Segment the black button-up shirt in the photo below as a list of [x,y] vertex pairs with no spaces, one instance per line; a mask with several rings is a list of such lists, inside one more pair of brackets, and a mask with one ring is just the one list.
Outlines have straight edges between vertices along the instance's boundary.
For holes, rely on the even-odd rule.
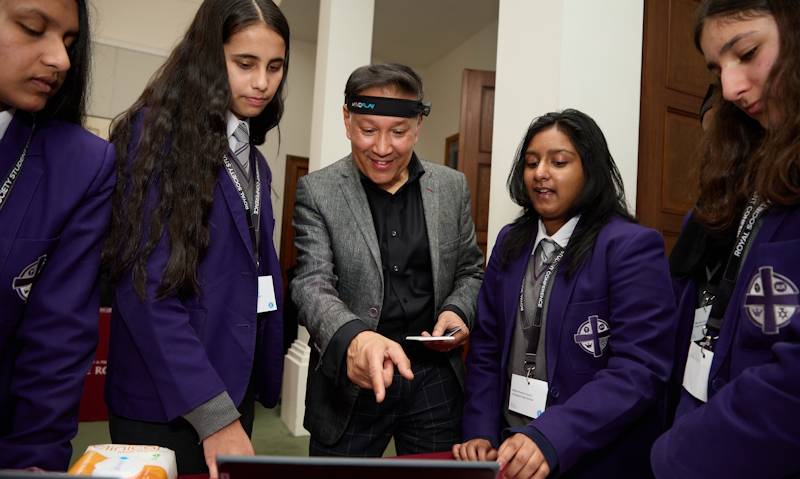
[[384,300],[377,332],[407,347],[405,337],[409,335],[420,335],[422,331],[432,331],[434,324],[434,296],[431,258],[419,181],[420,177],[425,173],[419,160],[414,153],[408,167],[409,180],[393,194],[383,190],[361,173],[361,179],[370,207],[380,249],[384,283]]

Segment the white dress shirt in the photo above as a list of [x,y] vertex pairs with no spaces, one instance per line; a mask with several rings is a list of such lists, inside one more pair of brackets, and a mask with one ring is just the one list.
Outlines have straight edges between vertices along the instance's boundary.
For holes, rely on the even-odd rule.
[[580,214],[573,217],[568,221],[551,237],[547,235],[545,227],[540,217],[538,221],[538,230],[536,240],[531,255],[535,252],[537,247],[542,239],[548,238],[563,249],[565,249],[578,222],[581,216]]
[[11,122],[16,111],[16,108],[13,108],[0,112],[0,140],[2,140],[7,129]]

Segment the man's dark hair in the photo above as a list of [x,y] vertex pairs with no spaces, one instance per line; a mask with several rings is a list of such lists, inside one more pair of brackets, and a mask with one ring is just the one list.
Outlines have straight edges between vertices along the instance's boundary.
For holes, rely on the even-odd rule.
[[349,76],[345,89],[345,96],[360,94],[367,90],[374,88],[386,88],[405,95],[414,96],[417,101],[422,101],[424,94],[422,80],[410,67],[398,63],[388,62],[360,66]]

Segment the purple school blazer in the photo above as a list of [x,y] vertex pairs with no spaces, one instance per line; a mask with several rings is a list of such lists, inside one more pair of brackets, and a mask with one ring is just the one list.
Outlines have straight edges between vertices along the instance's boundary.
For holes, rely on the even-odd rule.
[[[114,185],[115,153],[108,143],[74,124],[52,121],[46,125],[37,125],[21,173],[0,214],[0,469],[36,466],[46,469],[66,471],[72,452],[70,441],[77,433],[79,404],[85,376],[89,370],[98,339],[99,287],[97,280],[102,235],[106,232],[110,211],[110,197]],[[17,161],[30,135],[30,126],[21,120],[18,112],[0,143],[0,182]],[[39,274],[38,281],[30,283]]]
[[[657,440],[652,450],[652,468],[659,478],[758,477],[800,477],[800,435],[797,430],[800,423],[800,293],[800,208],[789,209],[774,209],[766,216],[742,267],[727,310],[715,350],[708,386],[708,402],[704,404],[683,390],[673,427]],[[695,281],[689,281],[683,291],[679,309],[684,341],[688,344],[697,298]]]
[[[197,275],[203,294],[180,298],[175,296],[153,302],[168,256],[168,241],[166,233],[148,261],[147,302],[142,302],[133,290],[130,272],[116,286],[116,296],[111,318],[110,343],[105,392],[105,399],[110,411],[117,416],[135,420],[164,423],[177,418],[226,390],[237,406],[241,403],[252,374],[254,378],[257,398],[265,407],[273,407],[277,402],[281,386],[283,364],[282,327],[283,290],[280,267],[272,239],[274,221],[270,197],[271,173],[264,158],[253,145],[251,149],[257,156],[262,186],[260,220],[260,267],[257,268],[243,204],[224,166],[220,170],[209,221],[210,245],[206,256],[200,264]],[[259,275],[272,275],[277,302],[277,311],[256,314]],[[137,144],[141,130],[141,114],[130,143]]]
[[[648,458],[651,445],[663,430],[659,404],[672,368],[675,322],[675,307],[663,239],[656,231],[614,217],[599,232],[594,248],[580,269],[569,280],[565,279],[563,265],[555,277],[549,300],[546,330],[546,359],[549,393],[547,410],[519,432],[534,428],[550,442],[558,457],[558,469],[565,477],[646,477],[651,474]],[[500,248],[510,227],[506,226],[501,232],[490,259],[478,300],[478,314],[466,361],[466,390],[463,420],[463,441],[480,436],[499,444],[503,422],[503,399],[507,384],[508,355],[519,305],[520,288],[533,244],[504,270],[500,268]]]

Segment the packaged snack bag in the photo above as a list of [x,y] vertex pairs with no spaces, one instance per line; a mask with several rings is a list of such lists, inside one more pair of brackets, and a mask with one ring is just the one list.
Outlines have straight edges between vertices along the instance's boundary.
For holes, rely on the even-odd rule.
[[99,445],[89,446],[84,454],[68,471],[68,475],[113,477],[123,479],[177,479],[177,467],[174,451],[163,447],[156,446],[126,445],[114,444],[112,445]]

